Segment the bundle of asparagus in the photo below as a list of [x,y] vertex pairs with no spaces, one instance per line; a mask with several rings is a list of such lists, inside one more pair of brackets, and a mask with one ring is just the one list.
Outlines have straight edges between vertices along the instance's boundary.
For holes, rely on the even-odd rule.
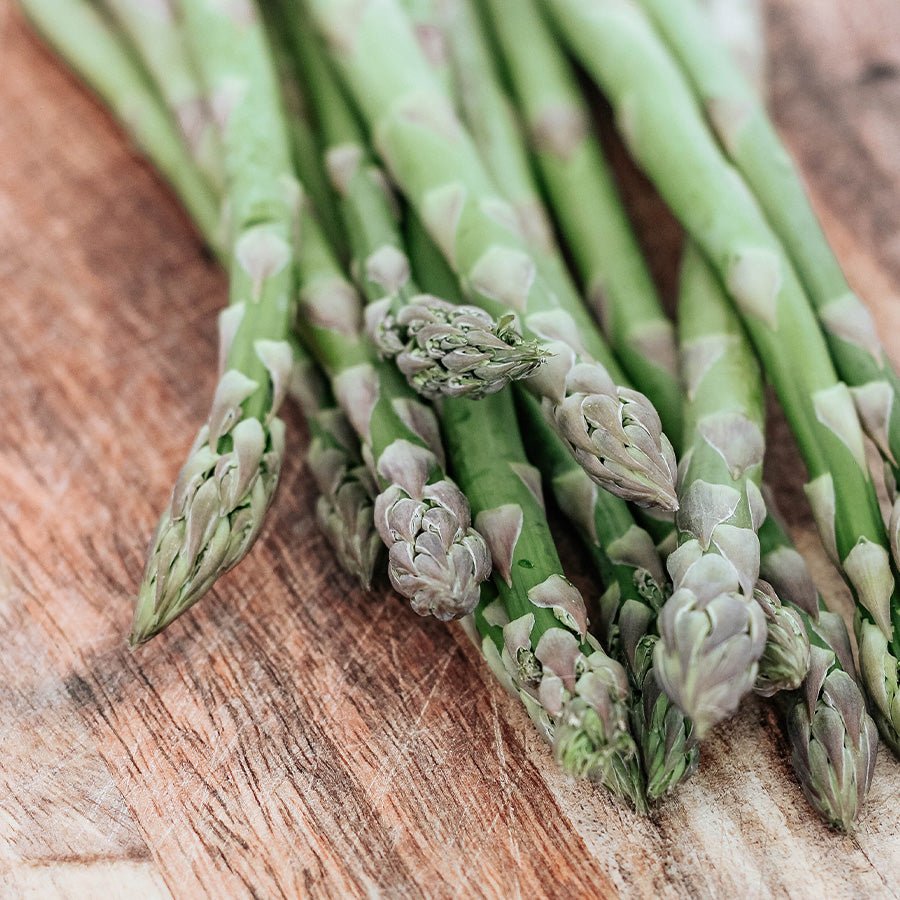
[[[102,99],[173,188],[230,275],[230,303],[220,316],[221,373],[208,419],[197,436],[153,540],[130,639],[141,644],[168,626],[246,555],[262,528],[288,445],[278,409],[288,393],[298,401],[307,423],[318,520],[342,567],[368,589],[377,579],[383,543],[389,580],[419,614],[460,620],[499,682],[520,700],[568,773],[596,782],[642,812],[698,769],[701,739],[753,692],[777,699],[800,785],[814,807],[834,827],[852,830],[871,782],[877,739],[842,620],[824,606],[762,483],[765,442],[762,378],[772,381],[808,466],[807,494],[825,545],[854,594],[863,687],[882,735],[900,753],[900,600],[895,592],[900,500],[887,530],[863,455],[862,428],[881,452],[893,491],[900,475],[900,420],[893,407],[898,384],[860,300],[847,286],[760,100],[759,23],[748,0],[705,0],[713,18],[694,0],[595,3],[579,0],[490,0],[306,0],[156,0],[19,0],[37,27]],[[682,264],[676,329],[664,313],[566,53],[571,53],[608,96],[626,144],[690,236]],[[582,543],[599,580],[594,628],[582,593],[565,577],[546,512],[543,485]]]

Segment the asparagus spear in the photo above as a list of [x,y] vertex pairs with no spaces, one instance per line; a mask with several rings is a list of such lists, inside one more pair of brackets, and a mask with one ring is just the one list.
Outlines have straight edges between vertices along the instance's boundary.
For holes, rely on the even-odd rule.
[[553,356],[526,384],[543,399],[547,412],[576,457],[594,479],[617,494],[647,505],[674,506],[672,452],[654,409],[642,394],[616,386],[606,370],[583,348],[571,316],[563,311],[546,280],[538,271],[506,203],[498,194],[465,130],[461,126],[422,55],[410,27],[394,0],[373,0],[362,7],[353,0],[313,0],[309,5],[315,22],[326,38],[332,54],[392,175],[453,268],[470,300],[498,317],[514,311],[523,314],[525,337],[539,337]]
[[[758,672],[754,687],[757,693],[766,696],[799,687],[809,668],[810,644],[800,615],[789,607],[784,607],[772,586],[765,581],[758,581],[753,593],[767,619],[766,645],[758,664]],[[689,241],[684,256],[681,292],[683,297],[688,292],[698,300],[708,298],[714,322],[720,314],[726,317],[725,333],[732,339],[726,353],[732,355],[733,375],[753,381],[754,390],[760,395],[762,387],[759,370],[739,323],[733,313],[727,308],[728,300],[694,244]],[[761,54],[751,41],[758,31],[751,28],[740,42],[738,34],[731,34],[731,40],[747,46],[744,56],[747,65],[756,64],[761,67]],[[684,320],[697,319],[705,313],[698,303],[687,303]],[[763,426],[762,407],[756,404],[755,421],[762,435]],[[701,327],[699,338],[701,347],[710,336]],[[740,453],[740,434],[735,432],[736,445],[733,449]],[[687,321],[688,331],[693,323]]]
[[[877,752],[877,732],[857,683],[848,635],[841,617],[827,610],[813,583],[803,559],[793,546],[780,519],[773,497],[763,487],[768,514],[759,531],[761,550],[761,574],[775,586],[777,594],[801,616],[810,642],[810,672],[802,690],[781,696],[794,768],[806,796],[817,811],[833,826],[849,832],[862,809],[870,786]],[[765,48],[760,0],[706,0],[705,6],[716,31],[751,82],[763,92]]]
[[759,487],[764,449],[762,380],[755,360],[741,339],[740,327],[700,255],[690,252],[683,258],[678,325],[686,392],[685,438],[688,448],[679,469],[680,508],[676,518],[680,545],[667,562],[675,591],[660,613],[660,640],[653,651],[658,680],[669,696],[693,722],[700,738],[718,721],[733,714],[743,696],[753,688],[766,641],[766,621],[753,595],[759,573],[759,546],[756,531],[765,513]]
[[639,744],[646,781],[646,796],[650,802],[660,799],[696,770],[700,755],[691,724],[657,686],[653,663],[653,648],[658,639],[655,628],[657,615],[666,598],[666,576],[652,539],[635,521],[626,503],[595,486],[567,452],[543,417],[538,402],[524,391],[516,393],[529,458],[536,462],[552,490],[558,505],[576,529],[592,559],[606,589],[600,600],[599,635],[604,647],[626,668],[632,688],[631,707],[632,731]]
[[154,3],[143,0],[101,0],[101,5],[107,10],[137,52],[161,95],[187,144],[188,149],[204,177],[216,191],[223,187],[222,154],[208,98],[203,91],[200,77],[188,52],[181,22],[173,0],[158,0]]
[[[579,338],[590,355],[604,366],[617,384],[626,384],[626,379],[597,326],[585,309],[554,236],[550,221],[531,169],[525,144],[510,100],[501,84],[482,26],[468,0],[441,0],[430,4],[431,12],[430,24],[436,33],[443,27],[455,82],[456,94],[463,109],[465,122],[490,173],[514,211],[521,233],[525,236],[538,270],[555,292],[559,304],[572,319],[578,330]],[[680,415],[675,415],[669,424],[680,430]]]
[[220,250],[218,203],[214,192],[200,175],[179,134],[143,72],[137,67],[111,27],[86,0],[72,0],[62,6],[55,0],[20,0],[23,10],[42,35],[104,102],[138,146],[175,190],[188,213],[211,246]]
[[900,750],[900,690],[898,672],[900,610],[886,536],[873,486],[866,469],[862,434],[848,389],[837,377],[808,300],[783,249],[763,219],[745,185],[725,161],[708,130],[686,82],[640,9],[632,4],[591,5],[581,0],[544,0],[570,47],[605,90],[614,105],[618,123],[633,153],[713,265],[737,307],[778,394],[804,456],[810,480],[806,488],[825,547],[843,573],[857,600],[857,624],[863,681],[885,738]]
[[301,281],[299,331],[328,375],[335,397],[363,443],[363,455],[374,474],[380,492],[375,502],[375,524],[389,552],[388,572],[392,585],[407,598],[416,612],[446,620],[470,614],[478,601],[480,585],[490,573],[489,555],[483,539],[471,528],[468,502],[457,486],[445,474],[438,427],[433,412],[416,397],[393,366],[377,358],[362,333],[362,302],[350,283],[346,280],[315,219],[305,210],[301,215],[298,265]]
[[[371,500],[366,496],[371,479],[364,467],[359,466],[359,443],[350,443],[346,425],[314,370],[315,366],[301,345],[295,343],[291,392],[301,403],[313,436],[307,458],[321,492],[316,507],[320,524],[345,570],[368,587],[381,542],[375,529]],[[180,158],[178,182],[174,186],[187,209],[190,196],[202,196],[201,191],[208,191],[201,173],[182,145],[185,139],[172,125],[162,100],[145,86],[132,104],[148,111],[143,120],[168,123],[168,127],[149,130],[143,134],[143,151],[151,162],[163,171],[166,161]],[[118,54],[121,63],[113,90],[141,84],[142,74],[132,59]],[[100,25],[107,45],[118,40],[110,27],[100,16],[86,20]],[[210,212],[195,223],[199,228],[210,227],[215,220],[215,203],[210,202]],[[210,246],[215,246],[219,235],[212,232],[204,235]],[[53,20],[61,27],[69,29],[72,23],[64,17]],[[83,29],[81,35],[96,46],[91,30]],[[68,60],[80,75],[78,58]],[[185,183],[190,187],[185,194],[181,187]],[[120,107],[112,103],[114,110]]]
[[222,574],[239,562],[254,543],[277,485],[284,445],[284,423],[275,416],[289,384],[293,358],[289,337],[294,276],[291,240],[300,190],[292,173],[288,140],[269,51],[253,5],[227,10],[205,0],[184,0],[183,7],[187,31],[215,111],[223,145],[230,238],[230,306],[220,319],[221,375],[207,423],[201,428],[151,543],[146,571],[140,588],[130,641],[134,645],[148,640],[194,604]]
[[[483,654],[502,683],[521,700],[543,734],[553,742],[557,757],[568,772],[599,781],[640,810],[645,809],[645,793],[634,742],[627,732],[627,709],[630,700],[624,668],[603,654],[593,637],[586,633],[587,620],[582,596],[563,574],[544,511],[540,474],[528,461],[508,391],[477,404],[453,399],[442,404],[442,420],[451,459],[477,514],[476,525],[487,537],[495,565],[493,583],[500,602],[481,605],[468,625],[477,631]],[[407,242],[417,273],[428,288],[455,301],[460,300],[459,284],[420,223],[410,219]],[[540,428],[551,437],[551,454],[562,472],[568,466],[577,473],[566,496],[574,505],[577,489],[587,483],[587,496],[602,495],[627,512],[626,504],[596,487],[541,416],[539,403],[528,395]],[[642,542],[631,534],[622,541],[622,556],[638,557],[622,563],[617,574],[640,581],[649,596],[653,576],[645,570],[637,577],[637,567],[648,566],[658,575],[662,565],[650,555],[641,556]],[[544,657],[540,642],[548,649],[561,642],[571,646],[577,677],[573,699],[571,677],[560,695],[557,668]],[[548,615],[553,595],[558,593],[561,606]],[[539,441],[528,422],[524,432]],[[523,615],[531,631],[522,635]],[[560,698],[568,704],[561,719]]]
[[772,501],[767,497],[769,514],[760,528],[761,573],[776,586],[779,596],[794,607],[802,617],[811,642],[810,671],[802,687],[798,691],[783,695],[787,737],[791,747],[793,765],[804,792],[813,807],[834,827],[850,832],[864,806],[872,778],[877,753],[878,735],[858,684],[848,633],[840,616],[829,611],[818,594],[802,558],[793,547]]
[[414,282],[399,230],[398,211],[384,174],[371,157],[356,117],[321,51],[298,15],[286,16],[291,26],[296,59],[302,62],[305,83],[309,85],[319,125],[324,138],[328,170],[340,202],[342,217],[352,250],[354,275],[370,304],[366,317],[369,330],[382,356],[393,358],[413,389],[425,396],[466,396],[475,399],[498,390],[511,381],[530,376],[546,357],[535,341],[523,341],[510,316],[495,323],[486,312],[474,306],[457,307],[437,297],[421,293]]
[[581,593],[565,578],[543,510],[539,473],[529,465],[520,439],[511,394],[505,391],[476,404],[457,398],[442,402],[441,418],[453,467],[472,504],[476,525],[487,539],[494,563],[494,583],[501,601],[483,611],[486,622],[502,628],[502,642],[496,632],[483,634],[496,642],[494,651],[533,720],[553,745],[556,757],[568,773],[598,781],[640,810],[644,808],[642,779],[636,748],[628,728],[628,683],[624,669],[605,654],[587,632],[587,614]]
[[900,477],[900,380],[881,344],[869,311],[850,287],[809,202],[802,180],[767,114],[761,96],[722,43],[716,40],[707,17],[694,0],[639,0],[687,76],[725,153],[745,178],[796,267],[823,329],[838,374],[850,387],[862,425],[879,450],[891,472],[894,487]]
[[[209,422],[202,431],[173,494],[173,503],[157,531],[138,605],[131,643],[148,639],[196,601],[219,575],[240,560],[253,542],[276,480],[283,430],[279,419],[265,424],[250,417],[235,421],[252,381],[236,370],[223,374]],[[208,240],[217,232],[217,205],[156,95],[106,22],[92,8],[80,3],[67,4],[64,16],[57,5],[29,0],[25,10],[127,125],[148,154],[174,186]],[[291,357],[281,342],[265,341],[265,332],[259,336],[267,389],[269,378],[283,385]],[[234,307],[223,321],[223,337],[235,329]],[[281,395],[275,390],[272,408]]]
[[590,122],[590,114],[573,73],[555,37],[550,33],[534,0],[520,0],[513,15],[504,0],[488,0],[483,5],[503,57],[513,91],[526,124],[532,150],[555,215],[590,302],[603,327],[604,333],[627,373],[657,407],[668,436],[678,445],[681,433],[681,399],[673,328],[664,311],[616,188],[615,181]]

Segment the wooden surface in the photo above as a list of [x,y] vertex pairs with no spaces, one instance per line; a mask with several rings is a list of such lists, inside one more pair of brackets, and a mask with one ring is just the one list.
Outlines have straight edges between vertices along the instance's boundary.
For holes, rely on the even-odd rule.
[[[855,839],[830,833],[808,808],[794,780],[771,706],[755,700],[705,745],[702,771],[650,819],[639,819],[594,790],[561,777],[520,708],[496,687],[458,629],[420,620],[390,597],[363,597],[336,569],[312,521],[310,482],[292,455],[276,508],[257,550],[195,610],[147,648],[131,655],[123,644],[146,544],[213,387],[215,318],[226,285],[170,196],[96,105],[36,43],[4,0],[0,0],[0,410],[0,894],[11,897],[475,896],[778,897],[886,897],[900,894],[900,766],[883,751],[866,815]],[[871,303],[893,354],[900,357],[900,8],[894,0],[774,0],[770,4],[773,98],[779,123],[808,176],[816,202],[854,283]],[[818,551],[800,489],[802,475],[783,425],[776,422],[773,438],[777,479],[803,547],[815,554],[817,576],[838,603],[846,599]],[[641,199],[638,212],[658,275],[670,285],[676,242],[658,207]],[[303,433],[296,414],[287,413],[295,447]],[[646,196],[631,174],[630,194]]]

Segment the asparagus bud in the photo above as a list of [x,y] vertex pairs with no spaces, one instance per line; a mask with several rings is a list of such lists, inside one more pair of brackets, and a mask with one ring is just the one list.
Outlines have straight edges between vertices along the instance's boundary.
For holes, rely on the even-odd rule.
[[437,467],[437,459],[431,451],[399,439],[382,453],[377,463],[379,474],[392,483],[377,498],[375,508],[376,527],[389,548],[389,577],[395,588],[410,600],[413,610],[422,615],[430,614],[445,622],[471,613],[478,601],[480,584],[488,577],[492,566],[485,542],[471,527],[468,503],[459,488],[448,478],[425,484],[426,475]]
[[[642,506],[654,506],[669,510],[679,508],[675,490],[676,465],[674,449],[662,430],[659,417],[654,407],[637,391],[616,385],[603,365],[596,361],[578,362],[570,344],[560,341],[550,345],[554,355],[527,383],[541,397],[545,414],[576,460],[593,480],[614,494]],[[560,323],[567,324],[565,313],[552,316]]]
[[640,737],[643,763],[646,775],[646,791],[648,799],[652,801],[660,799],[693,774],[699,764],[699,748],[695,739],[693,725],[671,701],[667,694],[660,688],[653,670],[653,650],[660,640],[656,634],[645,634],[635,653],[637,661],[636,670],[643,673],[640,683],[641,689],[633,710],[636,734]]
[[319,526],[328,539],[341,567],[356,578],[364,588],[369,589],[381,546],[381,539],[375,528],[373,500],[378,489],[368,470],[362,463],[358,453],[359,442],[344,414],[334,407],[319,409],[309,419],[312,437],[307,454],[307,462],[320,493],[316,505],[316,515]]
[[147,641],[198,601],[214,582],[244,557],[257,537],[277,486],[284,446],[284,423],[274,416],[286,389],[291,367],[291,348],[286,342],[258,342],[257,353],[270,368],[272,404],[266,421],[242,413],[242,403],[258,390],[258,384],[232,368],[224,373],[219,383],[207,422],[201,429],[176,482],[170,502],[151,541],[146,569],[138,594],[130,640],[132,646]]
[[566,772],[603,783],[618,796],[630,797],[639,809],[641,784],[635,782],[634,769],[630,762],[634,754],[634,742],[628,730],[627,705],[619,699],[628,695],[627,677],[622,666],[598,650],[584,661],[585,672],[576,680],[574,696],[565,703],[557,719],[554,735],[554,754]]
[[858,611],[856,619],[856,630],[859,648],[860,671],[872,704],[871,710],[882,736],[896,755],[900,755],[900,686],[898,682],[900,663],[880,628],[866,619]]
[[[804,792],[810,802],[831,825],[845,831],[852,831],[871,784],[876,757],[878,737],[875,725],[867,713],[862,695],[852,677],[840,668],[834,653],[819,645],[812,648],[810,669],[804,690],[799,692],[787,715],[788,733],[792,748],[792,759]],[[823,612],[822,616],[834,615]]]
[[654,666],[660,686],[693,722],[698,738],[702,738],[716,723],[734,713],[742,697],[753,688],[766,640],[766,622],[761,607],[741,593],[730,564],[718,554],[704,554],[695,540],[681,545],[668,559],[675,590],[659,615],[660,639],[654,650]]
[[383,357],[393,358],[413,389],[431,399],[441,396],[479,398],[496,392],[512,381],[528,377],[542,364],[547,354],[536,341],[523,339],[515,325],[515,316],[508,315],[496,320],[481,308],[466,305],[458,306],[432,296],[422,294],[411,298],[408,303],[398,308],[391,297],[370,305],[367,310],[369,332]]
[[754,690],[762,696],[769,697],[780,691],[787,691],[797,689],[805,678],[810,666],[810,643],[800,614],[788,606],[783,605],[771,585],[760,579],[754,591],[754,597],[767,618],[767,635],[765,649],[759,663],[759,668]]
[[[529,613],[504,625],[501,661],[533,720],[552,742],[555,757],[567,773],[603,784],[617,796],[628,800],[638,811],[645,810],[644,790],[634,742],[628,724],[628,682],[623,666],[606,656],[590,635],[582,635],[583,645],[574,633],[552,626],[534,643],[535,614]],[[556,580],[571,590],[576,590],[561,578]]]

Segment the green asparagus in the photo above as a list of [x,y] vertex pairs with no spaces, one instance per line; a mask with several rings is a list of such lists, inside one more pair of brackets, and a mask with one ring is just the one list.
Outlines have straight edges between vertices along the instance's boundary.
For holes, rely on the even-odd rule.
[[559,307],[557,298],[537,269],[506,202],[500,198],[474,147],[431,72],[402,13],[394,0],[373,0],[362,6],[352,0],[311,0],[309,8],[395,182],[399,185],[458,276],[469,298],[496,316],[522,313],[526,338],[539,337],[553,356],[526,384],[540,396],[559,433],[593,478],[616,493],[647,505],[675,506],[673,454],[652,406],[642,394],[615,385],[608,372],[584,350],[571,317]]
[[695,0],[639,0],[685,72],[724,151],[745,178],[794,263],[823,328],[837,372],[851,390],[862,425],[891,470],[894,487],[900,478],[900,379],[880,343],[870,312],[850,287],[811,206],[801,178],[778,135],[751,80],[746,78],[724,45],[714,39],[709,22]]
[[314,217],[306,210],[302,213],[298,251],[298,268],[301,282],[298,330],[328,375],[336,399],[363,443],[363,456],[375,476],[379,492],[375,502],[375,523],[388,551],[388,572],[392,585],[408,600],[415,612],[447,620],[470,614],[478,601],[479,587],[490,573],[490,560],[484,541],[471,527],[468,502],[457,486],[445,475],[438,425],[432,411],[415,396],[392,365],[377,358],[362,332],[362,302],[352,285],[346,280]]
[[288,141],[269,52],[253,5],[225,12],[206,0],[183,3],[186,24],[217,119],[223,146],[231,261],[230,306],[220,319],[221,375],[207,423],[203,426],[177,481],[170,504],[155,533],[137,603],[131,637],[132,645],[148,640],[194,604],[223,573],[240,561],[255,541],[276,488],[284,446],[284,423],[275,416],[289,384],[293,358],[289,337],[293,278],[291,239],[300,191],[292,173]]
[[603,327],[606,336],[629,376],[658,408],[667,435],[678,445],[681,434],[681,406],[673,326],[663,312],[655,287],[619,197],[615,182],[596,135],[592,131],[589,111],[569,65],[554,36],[550,33],[534,0],[519,0],[513,14],[505,0],[488,0],[483,4],[504,60],[511,85],[526,122],[532,150],[563,235],[586,290],[586,294]]
[[863,809],[872,779],[877,752],[878,735],[858,684],[849,638],[842,617],[828,610],[813,584],[802,558],[793,547],[771,499],[767,497],[769,514],[759,531],[761,547],[761,574],[775,586],[782,601],[793,604],[802,617],[811,642],[810,669],[803,686],[793,693],[784,695],[786,734],[791,747],[793,765],[803,790],[812,806],[834,827],[851,832]]
[[651,537],[637,525],[625,502],[596,487],[568,453],[544,419],[537,401],[522,390],[517,397],[529,457],[537,463],[553,492],[557,504],[575,528],[593,560],[606,589],[599,603],[598,633],[605,648],[626,668],[632,688],[631,709],[632,731],[639,744],[646,781],[646,796],[651,803],[661,798],[694,772],[700,759],[691,724],[658,687],[653,665],[653,648],[658,639],[655,629],[656,617],[666,598],[666,575]]
[[[756,596],[766,614],[768,622],[767,643],[762,657],[755,689],[757,693],[768,696],[797,686],[809,667],[809,639],[801,615],[790,608],[783,609],[778,593],[767,582],[759,582]],[[761,7],[758,0],[703,0],[718,35],[750,80],[757,84],[761,92],[764,79],[765,49]]]
[[[443,401],[441,417],[451,459],[476,513],[476,525],[486,537],[494,560],[494,584],[500,602],[480,609],[473,620],[486,659],[500,679],[523,703],[542,733],[553,742],[557,757],[568,772],[599,781],[640,810],[645,808],[645,793],[635,746],[628,731],[626,711],[630,700],[624,668],[603,654],[593,637],[586,633],[587,621],[583,598],[563,574],[545,515],[540,473],[528,462],[509,391],[475,404],[459,399]],[[459,284],[420,223],[411,220],[408,242],[417,275],[429,289],[456,301],[461,300]],[[578,486],[588,485],[587,495],[602,495],[628,512],[625,504],[595,486],[567,452],[561,441],[542,419],[537,400],[530,402],[563,463],[576,471]],[[543,650],[564,645],[570,646],[577,679],[562,674]],[[662,565],[652,557],[642,558],[628,537],[622,555],[637,555],[635,566],[644,564],[660,575]],[[639,578],[649,593],[653,576],[647,570]],[[559,676],[567,685],[560,692]]]
[[675,590],[659,617],[661,639],[654,649],[657,676],[664,690],[694,723],[698,736],[703,737],[713,725],[734,713],[742,697],[753,688],[766,641],[766,620],[753,594],[759,574],[759,545],[756,531],[766,512],[759,489],[764,449],[762,380],[755,360],[742,339],[741,328],[701,255],[689,251],[683,259],[679,300],[679,338],[686,389],[685,439],[688,447],[679,468],[680,508],[675,518],[680,544],[667,561]]
[[572,50],[607,92],[628,146],[716,270],[737,307],[778,394],[805,459],[810,481],[806,488],[824,544],[847,579],[857,602],[857,625],[863,680],[885,739],[900,750],[900,690],[898,672],[900,610],[886,536],[872,482],[866,469],[862,434],[850,394],[836,374],[811,306],[783,249],[763,219],[745,184],[726,162],[707,127],[687,83],[641,10],[632,3],[589,4],[583,0],[544,0]]
[[512,396],[506,391],[476,404],[460,399],[443,401],[441,417],[452,466],[471,501],[477,527],[486,537],[494,563],[494,583],[502,601],[484,612],[489,623],[502,626],[503,640],[495,648],[524,705],[544,735],[553,742],[555,754],[566,772],[600,782],[640,810],[645,806],[638,754],[628,727],[628,681],[623,667],[605,655],[587,631],[587,614],[581,593],[565,578],[544,513],[539,474],[528,462],[518,433]]
[[[804,560],[792,545],[779,515],[772,493],[763,488],[768,515],[759,530],[761,549],[760,575],[774,585],[777,595],[800,614],[810,641],[810,672],[801,691],[781,695],[794,768],[804,792],[815,809],[833,826],[850,832],[863,808],[872,777],[877,750],[877,728],[865,709],[865,701],[857,683],[849,639],[842,618],[827,610],[812,581]],[[704,0],[715,31],[749,79],[763,93],[765,46],[761,0]]]

